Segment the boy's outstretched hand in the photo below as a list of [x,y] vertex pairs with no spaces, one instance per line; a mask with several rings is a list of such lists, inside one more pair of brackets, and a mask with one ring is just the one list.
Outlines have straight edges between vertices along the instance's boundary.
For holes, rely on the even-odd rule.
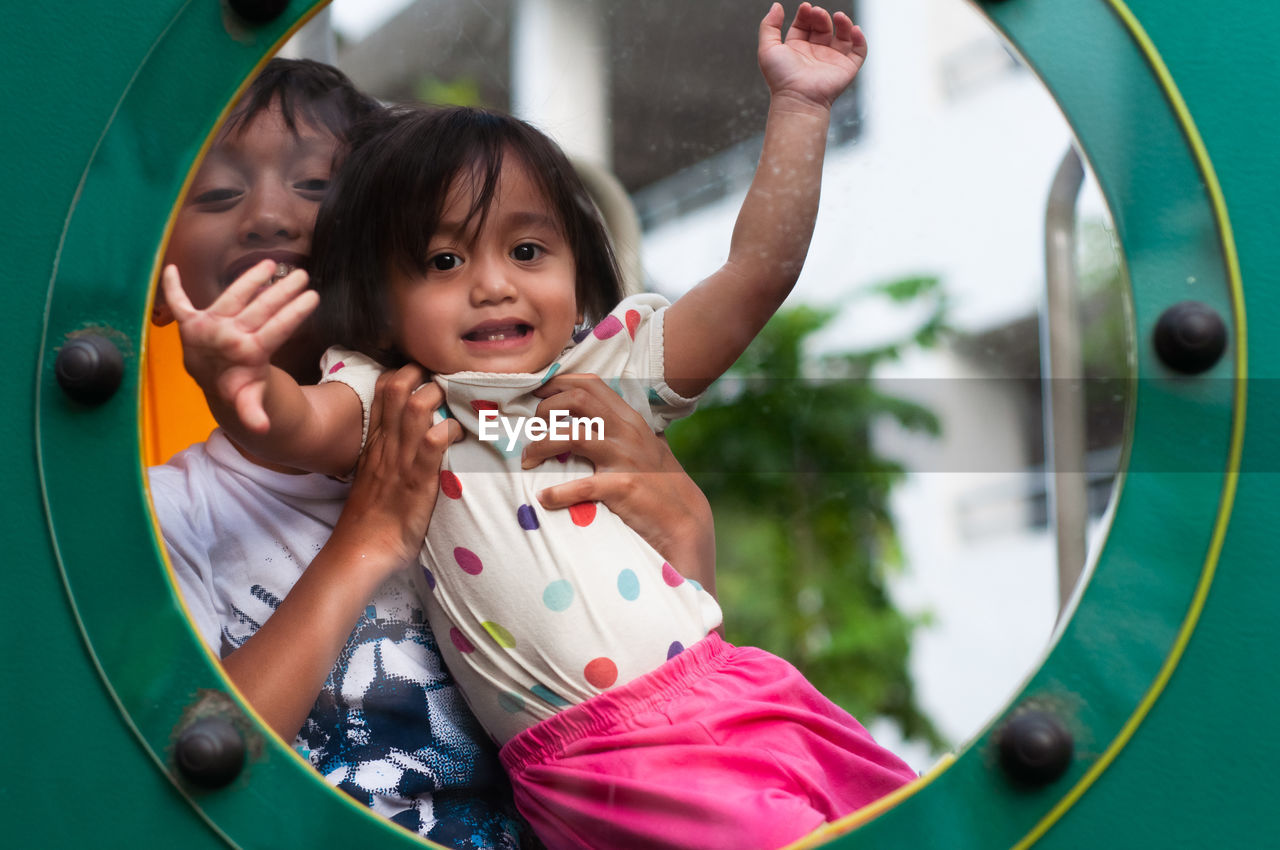
[[246,428],[255,433],[266,433],[270,424],[262,402],[274,353],[318,306],[318,293],[308,289],[307,272],[297,269],[279,281],[271,283],[276,264],[268,260],[254,266],[229,286],[206,310],[196,310],[183,290],[176,267],[170,264],[162,271],[161,286],[167,303],[179,325],[186,369],[202,388],[212,405],[231,410]]
[[843,11],[832,16],[824,9],[806,2],[801,4],[783,40],[782,28],[785,16],[781,3],[774,3],[759,26],[758,61],[772,95],[794,97],[801,101],[827,110],[852,81],[866,58],[867,44],[861,31]]

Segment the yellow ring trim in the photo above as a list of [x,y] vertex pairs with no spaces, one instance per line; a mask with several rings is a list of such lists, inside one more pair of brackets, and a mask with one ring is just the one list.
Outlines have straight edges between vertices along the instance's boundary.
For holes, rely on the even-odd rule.
[[1118,735],[1079,781],[1013,849],[1022,850],[1041,838],[1088,789],[1110,765],[1132,737],[1166,686],[1181,658],[1199,619],[1215,574],[1231,513],[1238,481],[1246,414],[1247,342],[1242,277],[1224,196],[1206,148],[1187,106],[1152,40],[1123,0],[1107,0],[1120,18],[1149,62],[1168,98],[1204,178],[1223,246],[1233,318],[1236,326],[1236,379],[1231,438],[1224,486],[1208,554],[1189,610],[1169,655],[1152,685]]

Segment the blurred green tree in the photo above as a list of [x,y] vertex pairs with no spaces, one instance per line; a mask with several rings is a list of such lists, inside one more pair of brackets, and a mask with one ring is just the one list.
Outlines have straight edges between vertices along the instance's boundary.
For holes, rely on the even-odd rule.
[[789,659],[823,692],[862,721],[887,717],[909,738],[925,742],[937,751],[948,746],[916,702],[907,664],[912,631],[925,620],[898,612],[886,590],[886,579],[903,561],[889,505],[890,490],[904,473],[899,464],[877,454],[871,438],[872,424],[888,416],[910,430],[938,433],[939,423],[926,407],[880,392],[871,378],[875,367],[913,347],[934,345],[945,331],[946,300],[937,278],[921,276],[874,287],[868,293],[926,309],[924,319],[898,341],[867,351],[807,356],[806,343],[837,316],[836,309],[799,306],[779,311],[730,371],[708,391],[696,414],[667,431],[674,452],[709,497],[716,517],[719,597],[726,612],[726,638],[736,643],[759,646]]

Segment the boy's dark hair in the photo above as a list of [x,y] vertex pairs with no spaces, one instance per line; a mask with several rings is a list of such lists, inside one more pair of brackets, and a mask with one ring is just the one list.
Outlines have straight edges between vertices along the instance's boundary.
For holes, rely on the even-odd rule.
[[349,152],[317,214],[310,270],[321,300],[317,315],[322,337],[364,352],[391,368],[406,361],[391,341],[386,293],[392,269],[412,275],[427,273],[430,241],[438,226],[450,188],[459,174],[471,177],[476,195],[465,226],[482,226],[494,200],[505,155],[517,158],[548,200],[575,258],[577,306],[589,323],[602,319],[622,297],[621,278],[608,233],[584,184],[560,148],[540,131],[510,115],[467,107],[432,108],[402,107],[382,111],[353,129]]
[[298,122],[303,119],[317,128],[326,130],[341,142],[345,142],[353,125],[382,108],[378,101],[359,91],[345,74],[333,66],[307,59],[286,59],[277,58],[269,61],[249,86],[231,113],[222,132],[228,134],[237,133],[278,100],[284,123],[293,134],[298,134]]

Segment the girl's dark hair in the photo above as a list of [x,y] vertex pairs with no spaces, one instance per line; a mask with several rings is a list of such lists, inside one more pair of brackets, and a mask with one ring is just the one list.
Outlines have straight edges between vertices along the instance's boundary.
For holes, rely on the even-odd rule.
[[310,271],[321,301],[317,316],[323,338],[360,350],[392,368],[406,362],[391,340],[386,292],[392,269],[411,275],[426,274],[431,237],[437,231],[449,190],[460,175],[468,175],[475,192],[466,227],[482,226],[495,198],[504,157],[516,157],[548,200],[575,260],[577,305],[589,323],[603,318],[622,297],[621,279],[608,233],[585,186],[560,148],[540,131],[509,115],[473,108],[400,107],[382,111],[352,129],[348,154],[317,214]]
[[270,60],[247,89],[231,113],[222,132],[229,135],[240,131],[278,100],[286,127],[296,135],[299,120],[304,120],[319,129],[325,129],[341,142],[345,142],[353,125],[382,108],[378,101],[360,92],[346,75],[333,66],[307,59],[277,59]]

